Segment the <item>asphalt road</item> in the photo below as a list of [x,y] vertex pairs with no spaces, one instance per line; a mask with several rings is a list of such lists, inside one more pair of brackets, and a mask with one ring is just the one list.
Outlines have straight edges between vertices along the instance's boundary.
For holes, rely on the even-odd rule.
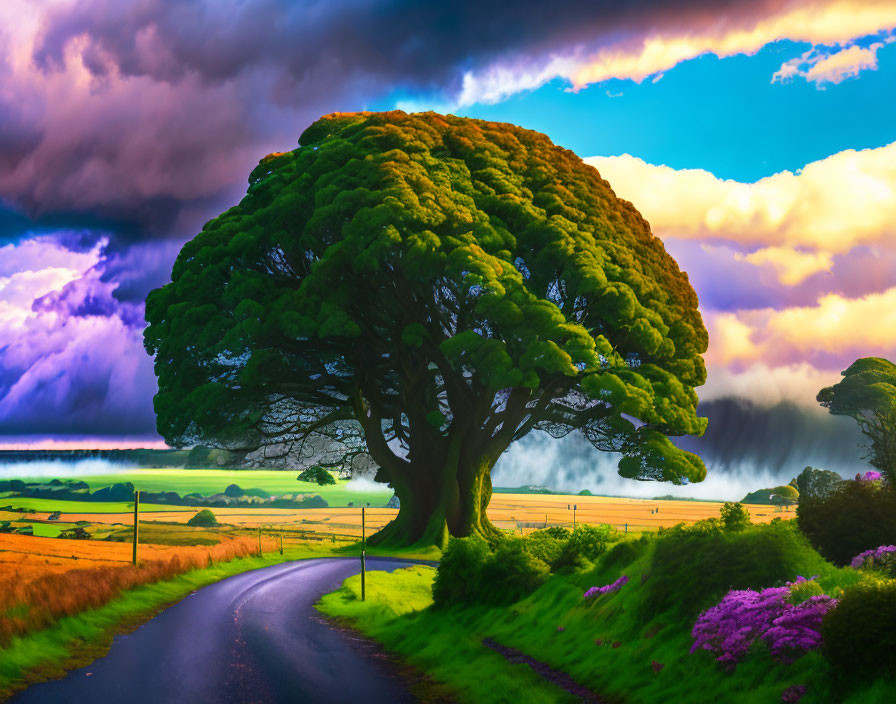
[[[33,685],[11,700],[17,704],[166,704],[171,703],[202,704],[359,703],[368,704],[414,702],[401,681],[342,632],[329,627],[312,606],[321,595],[337,589],[345,578],[360,571],[358,558],[323,558],[283,564],[243,573],[203,588],[165,610],[132,633],[117,637],[107,655],[61,679]],[[408,564],[400,561],[368,557],[367,570],[393,570]]]

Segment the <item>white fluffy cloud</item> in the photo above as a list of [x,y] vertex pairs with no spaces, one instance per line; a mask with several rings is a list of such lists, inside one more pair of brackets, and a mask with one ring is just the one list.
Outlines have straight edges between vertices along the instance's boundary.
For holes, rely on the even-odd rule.
[[867,46],[849,45],[841,47],[813,47],[800,56],[785,62],[772,78],[772,82],[787,82],[797,77],[801,77],[810,82],[814,82],[820,89],[829,84],[837,84],[849,78],[857,77],[864,70],[877,70],[878,66],[877,52],[887,44],[896,40],[896,36],[889,34],[880,41],[874,42]]

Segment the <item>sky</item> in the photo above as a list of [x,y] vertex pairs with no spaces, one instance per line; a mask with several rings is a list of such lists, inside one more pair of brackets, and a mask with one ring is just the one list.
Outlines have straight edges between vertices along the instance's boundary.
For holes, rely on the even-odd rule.
[[[264,154],[293,148],[302,130],[324,113],[355,110],[426,109],[512,123],[541,131],[597,168],[619,196],[633,202],[692,280],[710,336],[707,385],[699,390],[715,447],[733,426],[764,427],[749,445],[767,443],[770,434],[821,416],[813,397],[858,356],[896,357],[896,4],[889,0],[646,0],[642,2],[477,2],[232,0],[5,0],[0,6],[0,447],[159,446],[151,400],[156,389],[151,360],[142,349],[143,302],[148,291],[169,281],[171,265],[182,244],[245,192],[247,175]],[[805,444],[854,442],[842,424]]]

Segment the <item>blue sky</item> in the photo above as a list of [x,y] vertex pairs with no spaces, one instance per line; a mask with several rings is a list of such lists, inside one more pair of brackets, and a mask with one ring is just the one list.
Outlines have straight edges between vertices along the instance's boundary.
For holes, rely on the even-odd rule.
[[665,71],[659,80],[634,81],[614,79],[573,92],[560,78],[534,91],[519,94],[495,105],[474,105],[456,112],[464,116],[517,123],[548,134],[553,141],[583,156],[633,154],[651,163],[664,164],[677,169],[701,168],[723,178],[750,182],[786,169],[792,171],[842,150],[880,147],[896,140],[896,42],[879,50],[879,69],[822,89],[804,80],[772,83],[771,78],[783,62],[804,53],[811,45],[783,40],[770,44],[754,56],[740,55],[721,59],[709,53]]

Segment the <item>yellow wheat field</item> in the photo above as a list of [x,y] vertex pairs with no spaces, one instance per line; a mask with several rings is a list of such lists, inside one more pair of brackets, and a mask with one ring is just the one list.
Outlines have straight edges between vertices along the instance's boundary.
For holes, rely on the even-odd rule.
[[[488,511],[489,518],[500,528],[527,533],[547,525],[572,525],[574,520],[578,523],[608,523],[620,530],[645,531],[719,516],[722,503],[672,500],[631,499],[608,497],[501,493],[493,495]],[[361,508],[296,509],[246,508],[211,508],[220,522],[247,527],[282,528],[290,532],[303,531],[360,537],[361,531]],[[107,514],[63,513],[59,519],[64,522],[87,521],[93,523],[129,525],[132,521],[131,513]],[[776,517],[792,518],[795,511],[763,505],[747,505],[752,521],[765,524]],[[394,518],[398,510],[372,507],[366,509],[367,535],[371,534]],[[195,512],[181,510],[142,512],[141,521],[185,523]],[[48,514],[38,513],[28,514],[31,519],[45,520]],[[568,507],[577,506],[575,513]]]

